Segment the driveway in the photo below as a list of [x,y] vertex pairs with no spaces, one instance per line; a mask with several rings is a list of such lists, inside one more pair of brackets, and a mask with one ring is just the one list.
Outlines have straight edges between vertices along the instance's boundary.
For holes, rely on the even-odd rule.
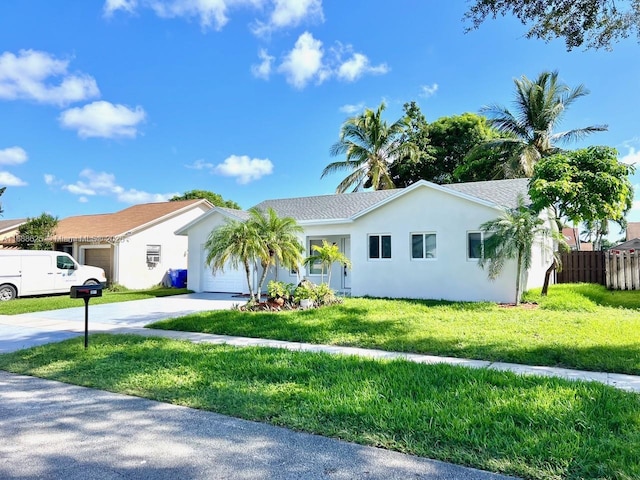
[[[235,304],[242,304],[245,300],[228,294],[210,293],[195,293],[173,296],[98,305],[89,305],[89,333],[113,330],[120,327],[142,327],[155,321],[182,316],[196,312],[231,308]],[[6,353],[24,348],[64,340],[84,333],[84,303],[79,299],[79,307],[8,316],[0,314],[0,353]]]

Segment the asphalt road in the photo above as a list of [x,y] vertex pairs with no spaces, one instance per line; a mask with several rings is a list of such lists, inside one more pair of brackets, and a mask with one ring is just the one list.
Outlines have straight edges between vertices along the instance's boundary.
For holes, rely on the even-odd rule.
[[509,478],[445,463],[340,441],[182,407],[35,378],[15,375],[0,371],[0,479],[11,479],[119,480],[126,479],[273,479],[358,479],[501,480]]

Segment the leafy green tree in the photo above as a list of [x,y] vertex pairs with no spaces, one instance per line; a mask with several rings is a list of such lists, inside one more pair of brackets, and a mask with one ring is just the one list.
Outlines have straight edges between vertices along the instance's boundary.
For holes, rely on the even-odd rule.
[[304,248],[297,236],[305,230],[291,217],[279,217],[273,208],[269,208],[265,211],[254,208],[249,210],[250,217],[247,223],[257,232],[261,247],[257,252],[262,269],[257,291],[258,300],[260,300],[261,292],[269,269],[276,264],[288,269],[296,269],[303,259],[302,255]]
[[[478,263],[481,268],[488,267],[488,277],[493,280],[500,275],[507,261],[516,259],[515,305],[519,305],[522,293],[521,288],[523,274],[531,267],[533,246],[536,242],[536,238],[548,236],[559,240],[560,236],[553,230],[545,226],[545,222],[536,211],[526,206],[523,197],[519,197],[517,208],[507,210],[499,217],[484,223],[479,227],[485,233],[484,250]],[[548,249],[547,245],[540,243],[541,248]]]
[[236,202],[229,200],[224,200],[222,196],[214,192],[202,190],[193,190],[185,192],[183,195],[177,195],[171,198],[170,201],[176,201],[198,199],[206,199],[215,206],[223,207],[240,210],[241,208]]
[[432,180],[438,183],[451,183],[456,181],[455,170],[464,163],[466,156],[475,148],[487,141],[499,137],[499,133],[488,125],[486,117],[472,113],[463,113],[463,114],[440,118],[429,125],[429,135],[434,152],[436,172]]
[[488,125],[485,117],[471,113],[467,113],[446,117],[442,117],[429,124],[421,113],[414,101],[405,105],[405,112],[409,122],[409,126],[402,140],[410,141],[418,147],[419,153],[415,159],[407,158],[397,161],[392,165],[393,179],[396,186],[405,187],[421,179],[440,184],[445,183],[451,183],[457,181],[454,172],[459,166],[463,164],[468,153],[478,146],[490,139],[499,137],[499,133]]
[[585,222],[595,229],[597,237],[602,238],[608,231],[608,221],[614,221],[624,227],[626,214],[632,207],[634,191],[628,176],[634,173],[634,168],[618,161],[617,152],[614,148],[602,146],[594,146],[573,151],[558,153],[542,160],[536,166],[530,184],[529,194],[535,208],[555,207],[558,216],[563,216],[574,222]]
[[19,227],[16,243],[20,249],[31,250],[52,250],[53,246],[52,237],[58,224],[58,218],[46,213],[42,213],[39,217],[32,218],[28,218],[26,222]]
[[520,20],[523,25],[532,24],[527,34],[527,38],[536,38],[549,41],[555,38],[564,39],[567,50],[585,45],[590,48],[602,48],[611,49],[611,43],[634,34],[640,38],[640,1],[636,0],[476,0],[465,15],[465,19],[470,20],[475,29],[488,17],[493,18],[511,14]]
[[[6,189],[6,187],[1,187],[0,190],[0,196],[2,196]],[[0,202],[0,214],[4,213],[3,212],[2,206]]]
[[393,182],[396,187],[406,187],[415,182],[421,179],[431,180],[433,176],[433,166],[435,159],[432,154],[433,149],[429,135],[429,125],[419,106],[414,100],[404,104],[405,124],[400,140],[403,143],[409,143],[415,145],[415,150],[408,155],[404,157],[397,158],[390,166],[390,173]]
[[537,162],[542,158],[559,152],[558,143],[565,143],[579,140],[594,132],[607,130],[607,126],[592,126],[560,132],[553,132],[562,119],[566,109],[578,99],[590,93],[582,84],[572,89],[558,81],[558,71],[550,72],[544,71],[533,81],[524,76],[514,80],[516,88],[515,113],[502,106],[496,105],[487,106],[482,109],[489,119],[489,124],[497,129],[504,137],[486,142],[485,145],[507,153],[504,178],[530,177]]
[[323,239],[322,245],[312,245],[313,254],[307,257],[303,262],[307,265],[321,263],[321,283],[324,283],[324,279],[325,269],[328,273],[328,278],[327,283],[331,285],[331,268],[334,263],[339,263],[351,268],[351,261],[340,251],[338,245],[334,243],[332,244]]
[[371,187],[375,190],[390,189],[395,187],[390,171],[390,167],[396,160],[417,155],[417,147],[409,142],[401,141],[404,130],[407,124],[407,120],[404,116],[389,126],[382,118],[382,113],[386,107],[383,102],[375,112],[367,108],[361,115],[347,119],[341,128],[339,139],[330,149],[330,155],[335,156],[345,155],[345,160],[334,162],[326,166],[322,173],[321,178],[340,171],[349,171],[347,177],[340,182],[336,190],[337,193],[344,193],[352,187],[354,192],[364,188]]

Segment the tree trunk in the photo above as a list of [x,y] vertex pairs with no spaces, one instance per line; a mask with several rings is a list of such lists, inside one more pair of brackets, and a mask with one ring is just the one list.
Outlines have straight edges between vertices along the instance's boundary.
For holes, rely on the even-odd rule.
[[253,287],[251,280],[250,270],[250,266],[248,261],[245,261],[244,264],[245,272],[247,280],[248,287],[249,289],[250,300],[251,302],[254,298]]
[[541,293],[542,296],[547,296],[551,273],[557,268],[557,262],[555,258],[554,258],[552,263],[550,267],[547,269],[545,273],[545,277]]
[[256,294],[258,303],[260,302],[261,298],[261,294],[264,282],[266,278],[268,271],[269,263],[265,264],[262,264],[263,271],[261,275],[259,283]]
[[522,256],[522,252],[518,252],[517,259],[517,264],[516,287],[516,295],[515,304],[516,306],[520,305],[520,286],[521,280],[522,260],[521,262]]

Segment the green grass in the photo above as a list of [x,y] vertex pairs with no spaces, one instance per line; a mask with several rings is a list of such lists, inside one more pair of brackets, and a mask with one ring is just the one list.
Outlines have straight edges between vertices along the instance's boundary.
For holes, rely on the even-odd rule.
[[547,298],[531,293],[526,298],[540,301],[539,309],[506,308],[490,303],[461,303],[430,301],[370,299],[359,298],[345,299],[344,304],[316,310],[282,312],[278,313],[229,311],[204,312],[153,324],[152,328],[255,337],[324,344],[350,346],[536,365],[558,366],[585,370],[640,374],[640,292],[609,292],[602,287],[586,285],[568,286],[553,285]]
[[640,396],[595,383],[572,382],[549,378],[523,377],[508,373],[441,365],[424,365],[401,361],[390,362],[274,349],[202,345],[157,338],[103,335],[92,335],[89,349],[85,352],[80,338],[0,356],[0,369],[173,403],[408,453],[532,479],[640,479]]
[[[32,297],[20,298],[5,302],[0,302],[0,314],[6,315],[10,315],[68,308],[82,306],[84,305],[83,300],[70,298],[68,294],[50,296]],[[90,303],[92,305],[121,302],[182,294],[191,292],[190,290],[173,288],[156,287],[151,289],[141,290],[129,290],[117,292],[103,291],[103,297],[91,298]]]

